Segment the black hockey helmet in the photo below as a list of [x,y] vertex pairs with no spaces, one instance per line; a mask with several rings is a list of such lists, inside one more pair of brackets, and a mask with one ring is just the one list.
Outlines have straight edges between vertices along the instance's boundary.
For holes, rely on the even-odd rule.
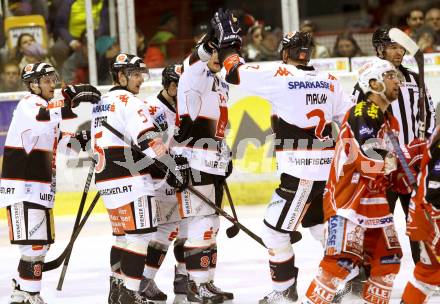
[[278,49],[280,56],[281,60],[283,60],[283,51],[288,49],[288,54],[290,59],[297,60],[303,60],[307,63],[310,59],[313,48],[314,47],[313,38],[311,34],[306,32],[297,31],[295,32],[290,32],[285,35],[281,41]]
[[42,76],[52,74],[56,76],[57,76],[57,74],[55,68],[51,65],[47,63],[42,62],[38,62],[33,64],[28,64],[23,68],[21,76],[22,80],[27,83],[31,82],[35,80],[39,80]]
[[389,33],[389,32],[392,27],[388,25],[386,25],[379,28],[373,33],[372,38],[372,44],[376,51],[377,56],[381,58],[383,57],[383,52],[386,46],[393,43],[397,43],[390,38]]
[[118,81],[118,76],[117,76],[119,71],[123,71],[128,76],[129,73],[133,71],[140,71],[147,74],[149,73],[146,65],[142,59],[138,56],[124,53],[119,53],[114,59],[111,66],[111,73],[114,81]]
[[162,83],[163,87],[167,89],[171,83],[172,82],[176,82],[174,83],[178,84],[180,77],[182,73],[182,65],[180,64],[172,64],[165,67],[162,72]]

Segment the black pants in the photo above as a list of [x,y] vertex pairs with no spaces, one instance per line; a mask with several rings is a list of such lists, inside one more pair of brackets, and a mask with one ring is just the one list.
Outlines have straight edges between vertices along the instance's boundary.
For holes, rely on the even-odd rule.
[[[397,199],[400,199],[401,205],[405,215],[405,221],[407,220],[408,214],[408,210],[411,197],[411,194],[399,194],[395,192],[389,191],[387,193],[387,198],[390,208],[391,212],[394,214]],[[410,244],[412,256],[415,265],[420,259],[420,250],[419,243],[416,241],[411,241],[410,239]]]

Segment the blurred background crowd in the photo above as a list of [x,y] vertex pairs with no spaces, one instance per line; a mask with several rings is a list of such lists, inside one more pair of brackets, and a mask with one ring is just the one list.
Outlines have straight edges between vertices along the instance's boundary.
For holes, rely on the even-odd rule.
[[[278,60],[278,45],[283,35],[281,13],[281,1],[244,0],[239,3],[231,0],[170,0],[166,1],[150,0],[135,0],[137,55],[144,59],[149,68],[162,67],[171,63],[181,61],[190,51],[208,28],[209,19],[218,7],[233,8],[243,27],[244,39],[242,54],[247,61],[265,61]],[[65,84],[88,82],[88,69],[85,0],[2,0],[0,27],[0,92],[9,92],[23,90],[20,79],[21,70],[26,64],[41,61],[50,62],[56,67],[62,80]],[[353,57],[375,55],[371,44],[371,36],[376,27],[387,24],[403,29],[420,47],[425,53],[440,52],[440,0],[423,1],[395,0],[345,0],[339,1],[317,0],[311,1],[299,0],[300,29],[312,33],[314,37],[315,49],[312,58]],[[95,28],[95,39],[98,79],[100,85],[110,84],[111,80],[108,71],[109,61],[120,51],[118,38],[110,34],[109,0],[93,0],[92,9]]]

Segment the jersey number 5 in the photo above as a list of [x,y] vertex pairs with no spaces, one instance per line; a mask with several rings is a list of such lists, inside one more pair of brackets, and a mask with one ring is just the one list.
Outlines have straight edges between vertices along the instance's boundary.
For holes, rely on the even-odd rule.
[[101,132],[97,132],[95,135],[94,142],[94,154],[97,154],[97,162],[95,167],[95,171],[96,173],[100,173],[104,170],[106,163],[104,151],[97,143],[99,138],[102,138],[103,134],[102,130]]

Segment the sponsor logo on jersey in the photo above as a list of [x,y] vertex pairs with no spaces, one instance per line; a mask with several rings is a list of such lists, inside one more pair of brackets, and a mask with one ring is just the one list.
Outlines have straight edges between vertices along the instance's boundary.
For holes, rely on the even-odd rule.
[[166,188],[165,190],[165,194],[169,196],[175,195],[176,193],[176,192],[175,188]]
[[158,109],[158,106],[149,106],[148,110],[150,114],[150,115],[154,116]]
[[120,194],[125,193],[132,192],[132,185],[128,185],[128,186],[115,187],[101,190],[99,192],[101,196],[109,195]]
[[274,76],[274,77],[281,76],[293,76],[293,74],[285,67],[279,67]]
[[15,188],[13,187],[0,187],[0,194],[14,194],[15,190]]
[[206,167],[222,169],[222,170],[227,168],[227,163],[222,161],[210,161],[205,159],[205,161],[204,162]]
[[328,82],[324,81],[291,81],[289,82],[288,83],[288,88],[291,89],[324,89],[329,90],[334,93],[334,85]]
[[105,105],[97,105],[93,107],[92,113],[97,113],[109,111],[113,112],[114,110],[114,105],[112,104],[113,105],[107,104],[103,104]]
[[344,228],[344,221],[341,217],[337,216],[334,216],[329,219],[328,224],[328,230],[329,232],[327,240],[326,252],[328,255],[332,255],[340,253],[342,249],[342,243]]
[[360,135],[371,135],[375,132],[374,131],[373,129],[363,125],[364,126],[361,126],[359,131]]
[[315,166],[320,165],[324,165],[331,164],[333,158],[332,157],[324,158],[298,158],[293,156],[289,156],[289,161],[293,163],[298,166],[307,165],[313,165]]
[[324,104],[326,104],[327,98],[328,97],[324,94],[306,94],[306,105]]
[[94,120],[94,127],[96,128],[102,126],[102,123],[105,121],[107,121],[107,116],[104,116],[100,117],[96,117]]
[[382,257],[381,258],[380,260],[381,264],[400,264],[400,259],[398,255],[397,254],[393,254],[395,255]]
[[54,196],[53,194],[41,193],[40,194],[40,200],[52,202],[50,201],[53,201]]
[[358,219],[358,223],[361,225],[369,226],[373,226],[389,224],[393,223],[393,217],[383,217],[385,218],[367,219]]

